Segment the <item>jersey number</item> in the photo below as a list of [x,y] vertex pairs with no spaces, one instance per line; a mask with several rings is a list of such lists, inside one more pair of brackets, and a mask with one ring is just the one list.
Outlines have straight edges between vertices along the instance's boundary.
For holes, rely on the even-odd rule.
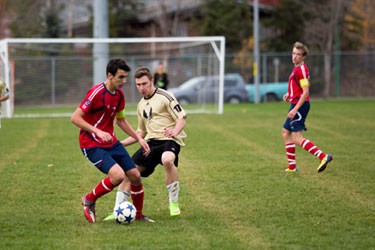
[[182,110],[180,105],[178,104],[174,106],[174,108],[177,112],[181,112]]

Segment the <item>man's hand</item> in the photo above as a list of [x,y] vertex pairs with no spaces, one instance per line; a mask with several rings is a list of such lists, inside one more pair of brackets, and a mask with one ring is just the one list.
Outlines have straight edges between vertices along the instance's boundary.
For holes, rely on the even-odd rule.
[[96,131],[95,133],[102,141],[106,143],[111,142],[113,141],[113,137],[108,133],[101,130]]
[[140,145],[141,145],[144,150],[144,151],[143,155],[146,156],[148,156],[149,155],[151,151],[149,146],[146,141],[142,138],[141,137],[138,141]]
[[297,111],[293,109],[289,111],[287,116],[289,119],[293,119],[295,116],[297,112]]
[[176,134],[173,129],[169,129],[165,128],[164,131],[164,135],[169,138],[174,138],[172,137],[176,136]]
[[289,102],[289,94],[287,93],[283,95],[283,101],[288,102]]

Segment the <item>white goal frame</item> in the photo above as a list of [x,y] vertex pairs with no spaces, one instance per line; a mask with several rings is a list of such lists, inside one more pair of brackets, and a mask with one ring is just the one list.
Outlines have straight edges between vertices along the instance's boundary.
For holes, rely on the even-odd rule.
[[[196,37],[160,37],[138,38],[50,38],[7,38],[0,41],[0,58],[4,63],[4,72],[6,84],[10,87],[11,65],[9,59],[8,45],[12,43],[23,44],[29,43],[48,44],[61,43],[59,44],[68,43],[87,43],[94,44],[117,43],[163,43],[186,42],[195,42],[210,43],[219,61],[219,84],[218,107],[217,114],[223,114],[224,94],[224,82],[225,60],[225,37],[221,36],[198,36]],[[13,115],[12,106],[10,101],[4,102],[5,110],[3,117],[11,118]]]

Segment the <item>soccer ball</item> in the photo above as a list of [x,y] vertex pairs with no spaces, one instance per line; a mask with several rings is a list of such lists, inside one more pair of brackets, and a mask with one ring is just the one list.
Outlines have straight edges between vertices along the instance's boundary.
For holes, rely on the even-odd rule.
[[135,220],[136,216],[136,210],[135,206],[131,203],[127,201],[123,202],[114,210],[114,216],[116,220],[117,223],[122,224],[129,224],[133,222]]

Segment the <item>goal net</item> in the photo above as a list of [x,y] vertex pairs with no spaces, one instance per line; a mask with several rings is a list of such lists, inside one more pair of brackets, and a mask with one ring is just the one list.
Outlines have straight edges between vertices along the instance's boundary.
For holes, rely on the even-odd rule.
[[[169,83],[168,90],[180,97],[184,108],[190,113],[223,113],[223,90],[225,42],[224,37],[171,37],[167,38],[124,38],[114,39],[108,38],[68,39],[5,39],[0,41],[1,58],[0,65],[0,78],[4,79],[10,87],[12,99],[3,104],[3,116],[9,117],[66,116],[70,115],[84,97],[89,88],[95,84],[105,81],[106,77],[105,73],[107,61],[112,58],[123,58],[130,66],[132,70],[127,80],[127,84],[123,87],[127,103],[125,111],[129,114],[135,112],[137,103],[141,97],[134,83],[133,73],[139,66],[147,66],[154,72],[160,62],[164,64],[164,68],[169,77]],[[186,88],[190,82],[201,77],[205,78],[214,77],[215,81],[207,83],[198,83],[205,86],[193,86]]]

